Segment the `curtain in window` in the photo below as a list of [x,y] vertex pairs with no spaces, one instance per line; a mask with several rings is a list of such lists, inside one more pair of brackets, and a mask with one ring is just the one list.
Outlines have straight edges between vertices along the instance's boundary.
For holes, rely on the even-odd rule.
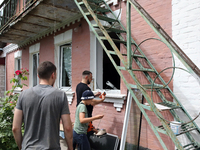
[[37,59],[38,55],[39,54],[33,54],[33,86],[37,85],[37,79],[38,81],[37,77],[37,73],[38,61],[38,57]]
[[71,47],[67,46],[69,47],[63,47],[62,54],[62,87],[72,86],[71,85]]

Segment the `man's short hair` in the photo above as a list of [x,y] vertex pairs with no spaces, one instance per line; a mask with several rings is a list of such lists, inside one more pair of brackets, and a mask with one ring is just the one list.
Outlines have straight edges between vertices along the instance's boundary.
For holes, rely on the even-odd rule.
[[54,71],[55,73],[56,71],[56,67],[52,62],[48,61],[43,61],[45,62],[42,62],[39,66],[37,70],[39,78],[41,79],[45,79],[48,80]]
[[84,72],[83,70],[82,76],[84,76],[92,74],[90,71],[86,70]]

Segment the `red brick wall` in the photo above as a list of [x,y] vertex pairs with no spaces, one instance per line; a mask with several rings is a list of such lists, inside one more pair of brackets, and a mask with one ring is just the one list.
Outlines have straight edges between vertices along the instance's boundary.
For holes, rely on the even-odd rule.
[[81,80],[82,76],[82,72],[85,70],[89,70],[90,68],[90,34],[88,24],[85,22],[87,21],[82,21],[80,30],[77,31],[79,32],[74,32],[74,30],[73,29],[72,42],[72,90],[75,91],[76,86]]
[[6,56],[6,90],[10,90],[11,89],[13,84],[10,84],[10,80],[14,77],[14,73],[15,69],[14,67],[15,61],[14,56],[14,52],[10,53],[9,52]]
[[[21,60],[22,64],[22,68],[30,70],[29,69],[29,47],[26,47],[22,49],[22,56]],[[28,79],[27,81],[24,81],[24,84],[29,85],[29,75],[28,77],[27,75]],[[23,89],[27,89],[29,87],[24,86]]]
[[41,40],[40,43],[40,50],[39,63],[43,62],[44,61],[50,61],[54,63],[54,40],[53,35],[52,35],[48,36],[48,37]]

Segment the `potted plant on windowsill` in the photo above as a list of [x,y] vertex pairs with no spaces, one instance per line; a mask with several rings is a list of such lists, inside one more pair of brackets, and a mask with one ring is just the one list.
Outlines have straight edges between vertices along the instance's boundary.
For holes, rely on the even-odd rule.
[[[14,79],[13,77],[10,81],[10,83],[15,83],[12,85],[12,89],[5,92],[5,97],[0,98],[0,150],[5,150],[3,149],[10,150],[16,150],[18,149],[13,136],[12,131],[13,113],[15,107],[19,96],[19,89],[21,89],[22,91],[23,86],[28,86],[20,81],[27,80],[27,75],[29,75],[29,73],[27,69],[23,69],[23,67],[21,70],[17,70],[14,75]],[[18,92],[15,91],[17,90]]]

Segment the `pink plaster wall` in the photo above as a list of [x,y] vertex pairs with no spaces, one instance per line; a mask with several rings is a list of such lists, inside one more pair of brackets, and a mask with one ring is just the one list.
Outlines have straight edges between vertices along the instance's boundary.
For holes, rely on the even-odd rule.
[[11,89],[13,84],[10,84],[10,81],[14,76],[15,67],[14,69],[15,60],[14,57],[14,52],[12,53],[10,53],[6,55],[6,90],[10,90]]

